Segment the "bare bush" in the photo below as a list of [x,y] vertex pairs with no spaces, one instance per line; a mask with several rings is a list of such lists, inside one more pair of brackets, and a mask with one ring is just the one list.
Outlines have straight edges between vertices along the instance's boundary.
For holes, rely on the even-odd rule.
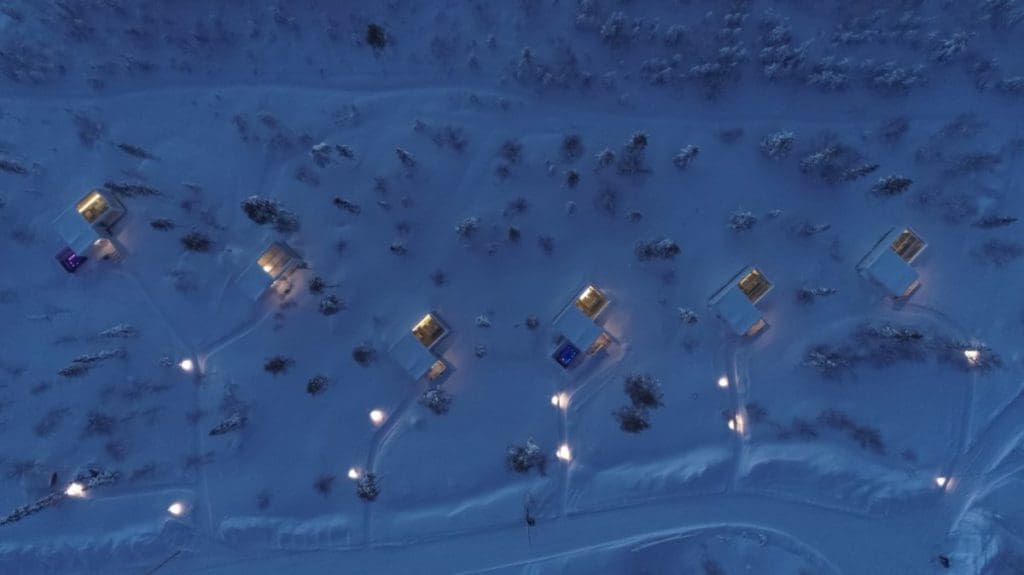
[[638,242],[635,248],[635,252],[636,256],[639,261],[664,260],[674,259],[682,251],[674,241],[666,237]]
[[511,445],[507,448],[506,457],[506,462],[510,469],[519,473],[527,473],[532,469],[536,468],[541,475],[545,475],[546,459],[539,446],[532,437],[527,439],[525,445]]
[[449,411],[452,401],[451,395],[441,387],[433,386],[425,390],[419,399],[419,403],[434,413],[439,415],[447,413]]
[[263,367],[265,371],[274,375],[278,375],[284,373],[294,365],[294,360],[281,355],[277,355],[266,360]]
[[620,429],[628,433],[638,433],[649,428],[650,426],[647,409],[634,405],[627,405],[619,408],[612,412],[613,415],[618,422]]

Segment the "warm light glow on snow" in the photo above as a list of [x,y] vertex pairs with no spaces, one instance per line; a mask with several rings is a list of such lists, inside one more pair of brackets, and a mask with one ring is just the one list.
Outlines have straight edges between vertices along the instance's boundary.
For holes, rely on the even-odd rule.
[[180,361],[178,365],[181,370],[187,373],[193,372],[194,367],[194,363],[192,359],[187,358]]
[[979,360],[980,354],[979,350],[973,349],[968,349],[963,352],[965,357],[969,363],[973,364],[977,364]]
[[564,410],[568,407],[569,399],[568,393],[561,392],[556,394],[551,397],[551,404],[556,407]]
[[351,467],[348,471],[347,475],[349,479],[354,481],[359,479],[361,475],[360,471],[355,467]]
[[369,412],[369,417],[371,421],[374,425],[380,425],[384,422],[385,418],[385,414],[382,410],[378,409],[374,409]]
[[745,430],[745,423],[742,414],[736,414],[733,418],[729,420],[727,424],[730,430],[732,430],[740,434],[743,434]]
[[180,502],[174,502],[168,507],[167,512],[176,517],[180,517],[185,513],[186,509],[184,504]]
[[272,272],[273,268],[270,264],[266,264],[262,266],[262,268],[265,272],[269,274]]
[[556,457],[561,460],[566,462],[571,461],[572,456],[570,448],[568,444],[562,444],[556,452]]
[[949,479],[943,476],[939,476],[935,478],[935,483],[940,487],[945,487],[947,484],[948,480]]
[[719,388],[727,388],[729,385],[729,381],[727,377],[723,375],[719,378],[717,383]]
[[65,495],[72,497],[85,497],[85,486],[78,482],[73,482],[67,487],[65,491]]

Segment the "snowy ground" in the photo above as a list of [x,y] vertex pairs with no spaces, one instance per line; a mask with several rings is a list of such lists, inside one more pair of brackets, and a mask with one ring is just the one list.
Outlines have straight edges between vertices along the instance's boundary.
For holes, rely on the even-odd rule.
[[[1021,196],[1024,8],[1011,0],[964,3],[648,2],[383,3],[351,11],[288,3],[218,7],[88,1],[56,3],[8,2],[0,8],[0,241],[7,272],[0,279],[0,516],[62,489],[87,468],[116,473],[117,480],[0,527],[0,573],[787,573],[1024,573],[1024,403]],[[91,188],[143,184],[151,193],[121,195],[129,213],[115,229],[122,256],[66,274],[52,258],[61,244],[49,222]],[[438,349],[452,369],[441,386],[453,396],[450,412],[436,416],[417,401],[426,385],[409,379],[387,351],[426,311],[435,311],[452,330]],[[599,321],[615,340],[606,352],[567,374],[551,358],[554,316],[589,282],[613,301]],[[914,264],[923,284],[908,302],[895,304],[853,268],[889,227],[912,225],[930,244]],[[714,291],[750,263],[776,284],[759,306],[771,327],[755,338],[734,337],[706,306]],[[304,259],[291,292],[251,301],[238,278],[271,240],[287,241]],[[659,379],[664,401],[639,434],[621,431],[612,413],[628,403],[623,379],[639,372]],[[239,206],[250,195],[274,200],[297,217],[299,228],[282,232],[250,220]],[[506,447],[533,438],[546,454],[545,470],[519,474],[505,464]],[[640,261],[635,244],[665,236],[682,248],[673,260]],[[346,475],[351,468],[379,476],[380,496],[363,502]],[[824,372],[806,364],[809,350],[836,349],[851,365]],[[645,134],[639,173],[621,173],[628,138]],[[780,131],[793,132],[792,150],[769,159],[761,140]],[[907,176],[910,188],[888,197],[871,191],[886,176]],[[381,23],[388,40],[379,50],[365,44],[368,23]],[[208,432],[231,416],[244,416],[245,426],[218,436]],[[181,240],[194,231],[211,242],[205,251],[186,251]],[[76,357],[109,355],[70,377]],[[672,160],[688,144],[700,150],[685,168]],[[797,291],[821,286],[837,291],[802,302]],[[749,230],[729,228],[742,211],[757,219]],[[352,357],[360,344],[377,351],[365,366]],[[344,303],[333,316],[320,311],[328,295]],[[306,393],[315,374],[328,378],[326,391]],[[908,340],[877,335],[890,327],[916,334]],[[320,166],[311,150],[323,141],[331,152]],[[287,360],[281,374],[264,368],[277,355]],[[477,218],[475,233],[455,233],[466,218]],[[978,366],[964,358],[963,349],[981,349]],[[558,392],[569,397],[563,411],[549,401]],[[563,443],[573,452],[569,462],[554,457]],[[565,148],[568,135],[578,135],[579,154]],[[834,162],[814,163],[829,144]],[[865,176],[843,172],[876,164]]]

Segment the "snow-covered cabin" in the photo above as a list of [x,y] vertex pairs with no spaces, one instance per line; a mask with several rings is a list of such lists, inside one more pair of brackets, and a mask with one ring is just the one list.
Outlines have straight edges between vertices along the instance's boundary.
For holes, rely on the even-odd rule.
[[112,227],[125,215],[125,209],[122,203],[114,196],[98,190],[93,190],[80,199],[73,207],[66,210],[54,220],[54,226],[64,245],[55,258],[68,272],[74,272],[92,253],[113,251],[114,247],[109,240],[112,235]]
[[566,305],[556,317],[552,326],[560,338],[553,354],[555,361],[564,368],[570,367],[581,352],[591,356],[605,347],[612,340],[595,320],[608,305],[609,301],[605,294],[592,285],[587,285],[570,304]]
[[289,277],[299,266],[301,259],[295,251],[283,242],[272,242],[259,256],[239,277],[238,284],[245,293],[254,300],[258,300],[269,288],[281,292],[287,291],[290,287]]
[[433,352],[433,348],[448,334],[448,329],[434,313],[428,313],[408,331],[403,334],[390,349],[390,353],[393,359],[416,381],[424,377],[430,380],[434,380],[441,376],[447,369],[447,364]]
[[738,335],[753,336],[768,325],[756,305],[772,288],[772,284],[758,268],[749,266],[736,275],[709,300],[709,307]]
[[911,295],[920,285],[917,272],[910,266],[928,244],[910,227],[903,228],[893,228],[886,233],[857,265],[857,271],[863,276],[884,288],[891,296],[899,298]]

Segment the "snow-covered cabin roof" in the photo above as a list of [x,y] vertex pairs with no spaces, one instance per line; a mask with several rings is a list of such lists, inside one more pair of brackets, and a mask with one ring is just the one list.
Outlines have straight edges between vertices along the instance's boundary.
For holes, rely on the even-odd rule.
[[74,209],[67,209],[54,220],[54,228],[66,246],[70,247],[77,255],[84,255],[89,249],[100,237],[97,231]]
[[425,347],[411,332],[407,331],[390,349],[390,354],[396,363],[406,371],[414,380],[418,380],[428,372],[433,364],[439,359]]
[[910,228],[894,228],[888,232],[883,237],[861,261],[857,267],[863,275],[881,286],[892,295],[896,297],[908,295],[917,285],[918,273],[909,265],[926,246],[925,242]]
[[[723,320],[737,335],[749,334],[763,322],[762,313],[755,307],[755,302],[760,300],[771,289],[771,285],[757,268],[748,267],[735,276],[710,299],[709,304],[719,318]],[[749,294],[743,289],[744,281],[753,285],[748,286]]]
[[555,320],[553,328],[581,350],[586,350],[604,333],[603,329],[574,305],[569,305]]
[[248,266],[240,275],[236,283],[243,292],[253,299],[259,299],[266,290],[277,280],[293,270],[298,266],[299,260],[298,254],[283,242],[272,242],[261,254],[257,260]]

